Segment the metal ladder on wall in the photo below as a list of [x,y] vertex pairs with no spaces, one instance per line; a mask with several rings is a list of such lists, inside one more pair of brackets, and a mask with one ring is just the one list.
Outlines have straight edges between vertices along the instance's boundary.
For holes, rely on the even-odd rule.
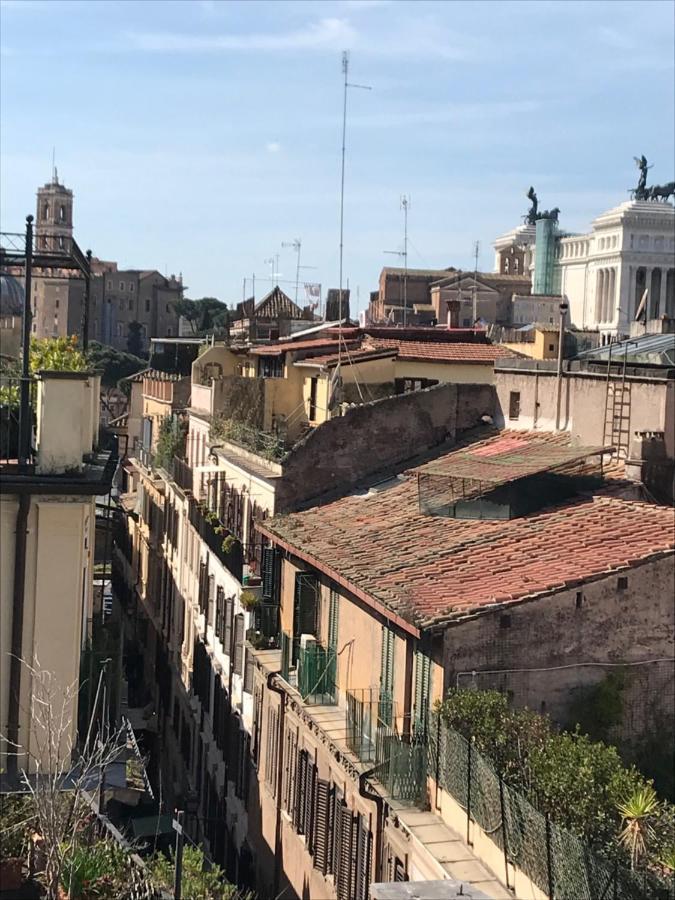
[[626,381],[626,346],[624,353],[621,374],[614,377],[611,373],[611,355],[612,345],[610,344],[607,367],[604,428],[603,426],[603,446],[614,446],[617,458],[627,458],[630,438],[631,396],[631,383]]

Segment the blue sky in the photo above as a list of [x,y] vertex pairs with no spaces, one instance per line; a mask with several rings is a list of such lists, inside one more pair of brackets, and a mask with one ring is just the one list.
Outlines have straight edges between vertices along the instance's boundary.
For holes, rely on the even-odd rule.
[[382,252],[402,247],[401,193],[411,195],[409,266],[472,266],[472,242],[481,240],[480,267],[492,269],[492,239],[517,224],[528,205],[524,192],[533,183],[544,207],[560,206],[562,227],[581,231],[600,212],[624,200],[637,178],[632,156],[647,154],[655,183],[674,178],[673,3],[659,2],[418,2],[359,0],[324,2],[223,2],[216,0],[181,2],[1,0],[0,213],[3,230],[17,230],[33,207],[36,186],[49,179],[53,144],[61,180],[74,190],[76,240],[95,254],[127,266],[182,272],[191,296],[214,295],[231,302],[241,299],[244,276],[256,272],[258,298],[266,286],[266,259],[280,252],[279,272],[291,281],[295,276],[295,255],[280,244],[301,237],[305,279],[337,286],[342,83],[340,51],[350,49],[351,79],[374,89],[350,92],[345,213],[345,274],[364,307],[382,266],[397,262]]

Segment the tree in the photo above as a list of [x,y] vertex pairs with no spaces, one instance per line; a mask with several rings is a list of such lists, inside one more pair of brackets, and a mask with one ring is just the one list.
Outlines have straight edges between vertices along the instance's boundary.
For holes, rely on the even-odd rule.
[[204,297],[197,300],[193,300],[186,298],[173,304],[175,311],[189,323],[193,334],[200,334],[216,330],[226,330],[229,320],[229,311],[226,304],[214,297]]
[[139,358],[142,355],[144,350],[143,343],[143,326],[137,321],[131,321],[128,326],[127,347],[128,353]]
[[656,794],[652,787],[647,785],[637,790],[623,802],[618,804],[618,810],[622,817],[623,828],[619,836],[620,842],[630,854],[632,868],[634,868],[645,855],[648,841],[654,834],[652,823],[658,812],[659,805]]
[[120,380],[136,373],[147,367],[147,362],[138,356],[92,341],[89,346],[87,354],[87,359],[92,369],[101,375],[101,385],[108,388],[116,387]]

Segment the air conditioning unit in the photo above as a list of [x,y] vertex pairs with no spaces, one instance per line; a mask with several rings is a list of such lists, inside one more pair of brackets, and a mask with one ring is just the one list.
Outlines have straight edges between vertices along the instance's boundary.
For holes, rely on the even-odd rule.
[[317,643],[317,639],[314,635],[310,634],[302,634],[300,637],[300,645],[301,649],[305,650],[311,647],[314,647]]

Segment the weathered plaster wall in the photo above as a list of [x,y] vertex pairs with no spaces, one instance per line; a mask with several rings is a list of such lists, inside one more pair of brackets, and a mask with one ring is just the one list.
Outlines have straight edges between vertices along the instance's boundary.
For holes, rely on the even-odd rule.
[[419,392],[385,399],[349,409],[344,416],[332,419],[312,431],[292,452],[284,464],[284,476],[277,490],[277,512],[289,511],[296,504],[318,496],[337,485],[350,487],[368,475],[404,461],[442,442],[454,439],[457,433],[480,424],[481,415],[494,413],[494,389],[489,385],[472,384],[468,385],[444,384]]
[[[655,659],[672,659],[674,655],[675,595],[673,554],[546,597],[501,609],[446,629],[444,635],[444,659],[445,687],[468,686],[473,682],[472,671],[478,672],[475,681],[479,688],[512,691],[514,704],[550,713],[554,718],[565,721],[572,690],[576,687],[597,684],[611,669],[604,664],[632,663]],[[635,667],[634,674],[643,686],[642,700],[626,712],[625,726],[634,734],[643,729],[650,714],[650,704],[666,706],[672,715],[673,687],[673,662]],[[627,577],[627,588],[618,587],[619,577]],[[481,675],[481,670],[491,670],[494,674]]]

